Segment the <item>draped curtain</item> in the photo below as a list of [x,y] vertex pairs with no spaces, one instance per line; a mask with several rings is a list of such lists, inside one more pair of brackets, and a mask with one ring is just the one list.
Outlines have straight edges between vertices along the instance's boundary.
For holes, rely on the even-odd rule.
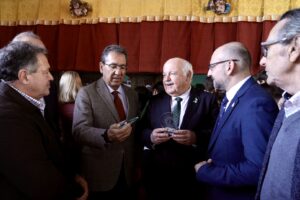
[[129,58],[128,67],[128,73],[160,73],[164,62],[171,57],[181,57],[188,60],[193,64],[195,73],[207,73],[207,67],[211,55],[215,48],[227,42],[234,41],[239,41],[245,44],[250,51],[253,59],[252,73],[259,71],[260,47],[260,42],[266,39],[269,31],[283,12],[300,5],[300,0],[228,0],[231,6],[231,13],[223,15],[218,15],[211,11],[205,10],[208,0],[86,0],[92,7],[92,11],[85,17],[73,17],[69,11],[69,0],[0,0],[0,46],[6,45],[17,33],[27,30],[32,30],[40,36],[49,50],[49,61],[54,71],[74,70],[88,72],[98,72],[99,57],[104,47],[110,44],[120,44],[128,50]]

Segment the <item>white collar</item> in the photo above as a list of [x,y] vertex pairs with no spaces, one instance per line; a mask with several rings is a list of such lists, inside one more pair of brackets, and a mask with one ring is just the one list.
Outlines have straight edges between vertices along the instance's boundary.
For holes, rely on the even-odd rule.
[[228,100],[229,103],[234,97],[239,90],[243,85],[251,76],[248,76],[233,86],[230,90],[226,92],[226,96]]

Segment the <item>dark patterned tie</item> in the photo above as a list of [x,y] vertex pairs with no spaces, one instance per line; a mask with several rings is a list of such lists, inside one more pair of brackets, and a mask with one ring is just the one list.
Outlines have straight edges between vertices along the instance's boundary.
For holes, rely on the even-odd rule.
[[219,126],[221,119],[223,116],[226,110],[226,106],[228,102],[228,100],[226,96],[227,95],[225,95],[221,103],[220,109],[216,124],[215,128],[216,130]]
[[176,97],[175,100],[177,101],[172,113],[172,114],[174,125],[175,128],[179,128],[180,113],[181,111],[181,104],[182,98],[178,97]]
[[219,118],[220,120],[223,116],[226,110],[226,106],[228,102],[228,100],[226,96],[227,95],[225,95],[221,103],[221,105],[219,114]]
[[114,103],[120,118],[121,121],[122,119],[122,121],[126,119],[126,117],[123,105],[121,100],[118,94],[120,93],[117,91],[113,91],[112,93],[114,97]]

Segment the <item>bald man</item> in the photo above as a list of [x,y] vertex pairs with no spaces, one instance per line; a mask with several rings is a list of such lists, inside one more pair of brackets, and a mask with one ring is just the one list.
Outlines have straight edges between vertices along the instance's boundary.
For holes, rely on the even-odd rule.
[[272,97],[252,79],[250,73],[251,57],[248,51],[241,43],[235,42],[231,42],[216,49],[213,54],[210,61],[208,74],[213,80],[214,87],[217,89],[227,91],[222,103],[219,116],[215,125],[208,149],[209,160],[198,163],[195,167],[197,175],[197,180],[207,185],[206,197],[210,200],[246,200],[254,199],[257,184],[269,136],[278,111],[276,104]]
[[[146,118],[147,122],[147,126],[143,131],[143,141],[145,146],[144,157],[144,168],[146,191],[147,197],[154,200],[167,199],[196,199],[200,196],[199,191],[196,187],[196,182],[194,169],[194,165],[205,157],[204,155],[207,148],[209,138],[216,118],[218,113],[218,108],[215,97],[210,93],[198,90],[191,87],[193,72],[192,65],[186,60],[179,58],[171,58],[164,64],[163,71],[163,83],[166,93],[161,93],[155,96],[150,100],[148,112]],[[178,105],[180,105],[179,112],[175,112]],[[176,121],[174,116],[178,117]]]

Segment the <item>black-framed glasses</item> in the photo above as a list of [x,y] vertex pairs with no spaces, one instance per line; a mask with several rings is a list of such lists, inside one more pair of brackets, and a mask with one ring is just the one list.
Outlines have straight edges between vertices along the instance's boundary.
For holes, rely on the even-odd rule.
[[213,63],[208,65],[208,68],[211,70],[212,69],[219,64],[231,61],[236,62],[240,60],[237,59],[229,59],[225,60]]
[[268,48],[272,45],[280,43],[284,43],[294,38],[296,36],[293,36],[289,37],[285,37],[281,39],[273,41],[266,42],[262,42],[261,45],[261,49],[262,55],[263,57],[267,57],[268,53]]
[[120,65],[115,63],[108,64],[106,63],[102,63],[107,66],[113,70],[116,70],[118,68],[122,70],[126,70],[127,69],[127,65],[123,64]]

